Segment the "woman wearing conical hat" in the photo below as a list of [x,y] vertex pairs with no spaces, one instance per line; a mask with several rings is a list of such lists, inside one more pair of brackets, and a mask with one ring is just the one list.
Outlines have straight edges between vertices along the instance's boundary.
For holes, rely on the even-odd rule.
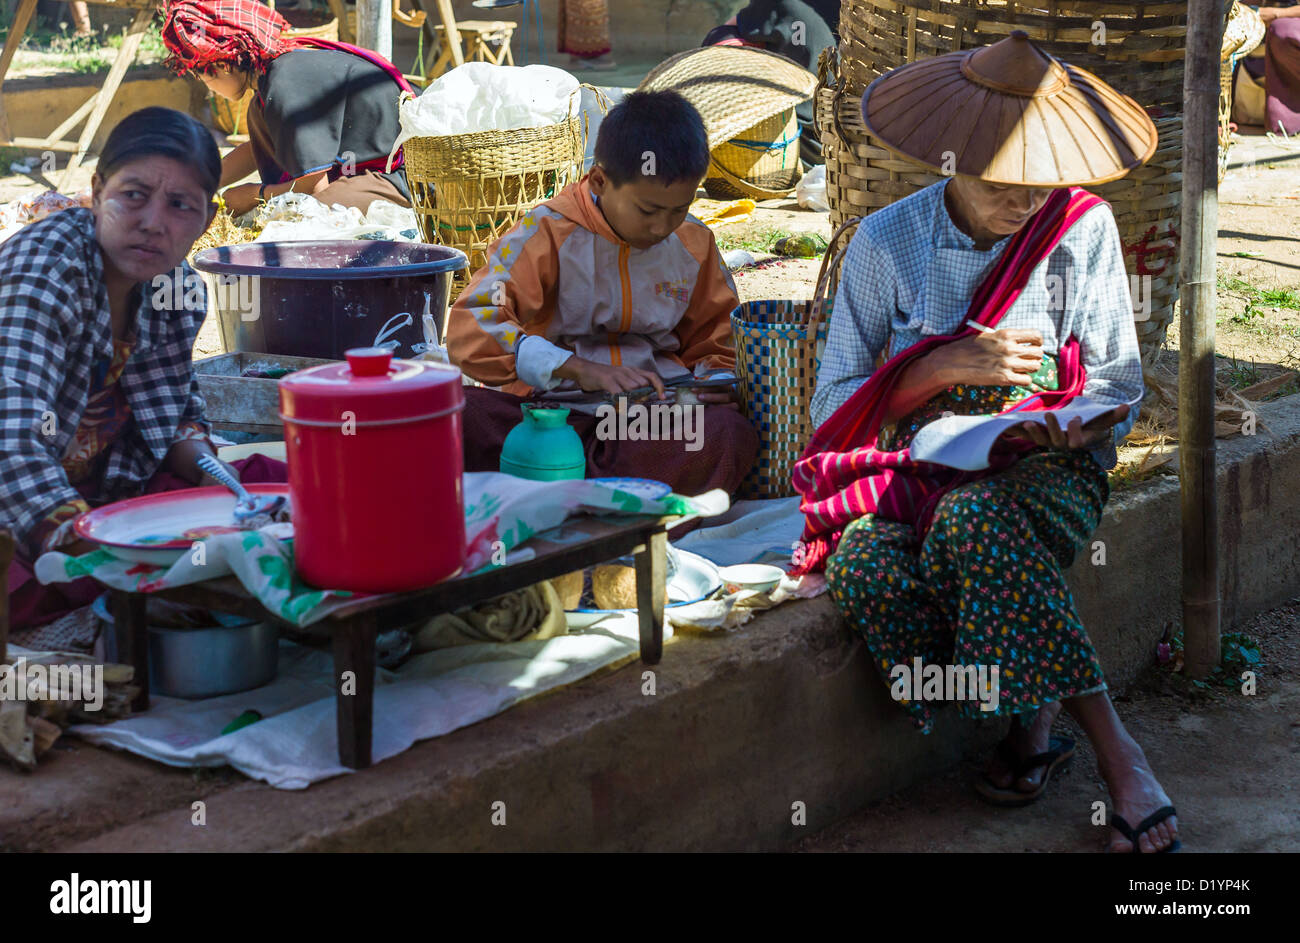
[[[888,148],[950,176],[865,218],[848,249],[811,410],[818,431],[793,472],[807,522],[798,571],[825,570],[832,597],[867,645],[898,702],[929,732],[937,699],[955,699],[966,717],[1012,717],[1012,728],[976,787],[985,798],[1002,805],[1023,805],[1037,798],[1074,751],[1074,742],[1049,733],[1064,705],[1093,742],[1113,803],[1109,850],[1152,852],[1177,848],[1177,820],[1139,745],[1127,734],[1110,701],[1100,661],[1074,607],[1064,573],[1078,555],[1105,552],[1088,544],[1108,496],[1107,469],[1116,464],[1115,447],[1131,427],[1143,388],[1131,298],[1118,231],[1109,205],[1080,188],[1117,179],[1152,156],[1156,129],[1139,106],[1091,75],[1044,54],[1019,31],[997,44],[911,63],[876,79],[862,99],[865,124]],[[1084,397],[1101,413],[1088,422],[1013,423],[988,456],[944,465],[913,459],[909,450],[918,431],[941,416],[1075,408]],[[952,665],[986,685],[963,693]],[[936,674],[927,665],[941,666],[949,686],[924,684]]]

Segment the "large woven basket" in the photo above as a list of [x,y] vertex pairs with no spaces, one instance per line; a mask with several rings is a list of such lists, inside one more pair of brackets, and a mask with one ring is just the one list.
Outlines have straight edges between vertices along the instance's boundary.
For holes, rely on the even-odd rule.
[[695,106],[706,124],[712,159],[705,186],[715,199],[755,198],[759,200],[789,196],[800,179],[799,130],[794,106],[810,98],[816,87],[816,77],[794,61],[774,53],[746,47],[708,46],[677,54],[656,66],[641,83],[639,90],[677,90]]
[[812,434],[810,405],[833,306],[833,296],[841,265],[857,220],[836,229],[824,257],[813,298],[760,300],[743,303],[731,314],[738,377],[745,413],[758,433],[761,445],[753,467],[738,489],[742,498],[788,497],[794,493],[790,473]]
[[554,125],[534,128],[408,139],[404,144],[405,172],[424,241],[458,248],[469,256],[469,266],[463,275],[469,277],[486,263],[488,246],[517,223],[524,214],[582,177],[586,138],[578,116]]
[[[1172,321],[1178,294],[1178,230],[1181,204],[1182,116],[1154,117],[1159,136],[1156,152],[1148,162],[1116,181],[1090,188],[1111,204],[1124,248],[1125,262],[1130,275],[1138,338],[1144,361],[1150,361],[1163,343],[1168,324]],[[860,95],[849,94],[840,86],[834,54],[823,55],[820,86],[817,95],[816,121],[826,160],[827,192],[832,226],[870,213],[944,178],[884,148],[869,135],[862,122]]]
[[[250,88],[241,99],[235,101],[209,93],[209,104],[215,126],[226,134],[247,134],[246,118],[248,109],[254,94]],[[289,29],[283,34],[290,37],[309,37],[337,41],[339,36],[338,21],[336,18],[318,26]]]
[[712,198],[725,200],[748,198],[763,200],[788,196],[800,179],[800,131],[795,110],[791,108],[763,120],[726,142],[713,149],[710,169],[704,186]]
[[1024,30],[1040,48],[1099,77],[1148,108],[1161,108],[1175,112],[1182,111],[1187,3],[1164,0],[1139,0],[1123,3],[1100,0],[1032,0],[1028,3],[1012,0],[843,0],[839,28],[847,91],[860,95],[875,78],[898,66],[922,58],[983,45],[1005,38],[1015,29]]

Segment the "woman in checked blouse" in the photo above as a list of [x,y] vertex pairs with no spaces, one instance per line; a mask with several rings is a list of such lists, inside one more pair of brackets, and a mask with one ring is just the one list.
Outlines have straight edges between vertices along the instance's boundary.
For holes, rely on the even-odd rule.
[[[976,788],[996,805],[1024,805],[1039,797],[1051,776],[1074,753],[1074,742],[1049,733],[1064,704],[1092,740],[1113,800],[1109,850],[1146,853],[1177,849],[1177,820],[1139,745],[1127,734],[1112,707],[1098,656],[1076,612],[1064,574],[1096,528],[1108,495],[1107,470],[1115,464],[1115,445],[1130,430],[1143,387],[1129,289],[1118,232],[1109,205],[1078,186],[1112,181],[1151,157],[1156,129],[1139,107],[1089,74],[1044,55],[1019,31],[995,45],[916,62],[877,79],[862,100],[865,123],[888,147],[951,177],[866,217],[848,248],[812,406],[817,432],[793,473],[807,521],[798,571],[824,570],[831,594],[916,726],[931,730],[935,698],[956,699],[966,717],[1011,717],[1012,727]],[[1111,409],[1088,424],[1019,424],[996,445],[988,467],[975,473],[912,460],[908,448],[918,430],[944,415],[1056,409],[1079,395]],[[926,665],[983,669],[991,687],[975,697],[899,681]]]
[[191,365],[191,350],[207,308],[203,284],[184,259],[215,213],[213,198],[221,174],[218,150],[206,129],[191,117],[166,108],[147,108],[129,115],[110,133],[93,176],[93,208],[64,210],[29,226],[0,245],[0,525],[12,530],[21,548],[8,577],[13,628],[41,625],[90,601],[98,590],[89,580],[43,587],[32,577],[30,563],[46,549],[76,549],[72,521],[91,506],[139,494],[160,470],[193,485],[205,479],[195,463],[200,455],[214,453]]

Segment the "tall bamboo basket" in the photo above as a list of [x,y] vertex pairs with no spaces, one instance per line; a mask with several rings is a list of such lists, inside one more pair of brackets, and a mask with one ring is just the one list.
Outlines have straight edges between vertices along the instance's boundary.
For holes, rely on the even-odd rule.
[[839,27],[845,83],[850,93],[860,95],[875,78],[898,66],[919,59],[997,42],[1019,28],[1041,49],[1098,76],[1145,107],[1182,112],[1187,3],[1167,0],[1135,0],[1123,3],[1104,0],[910,0],[843,0]]
[[[883,0],[846,0],[841,22],[843,40],[838,50],[825,50],[819,63],[816,121],[826,159],[827,193],[832,225],[870,213],[943,178],[883,147],[868,134],[861,119],[861,92],[879,73],[912,60],[890,61],[891,55],[927,56],[998,41],[1015,28],[1025,28],[1035,40],[1048,29],[1032,17],[1010,21],[1008,10],[1024,11],[1030,4],[977,4],[970,0],[934,0],[929,4],[947,11],[948,19],[940,24],[937,13]],[[1114,65],[1094,51],[1069,50],[1081,41],[1062,26],[1077,16],[1062,13],[1054,41],[1041,42],[1044,49],[1095,73],[1148,108],[1160,134],[1157,149],[1151,160],[1119,180],[1091,189],[1112,204],[1123,246],[1134,303],[1135,325],[1144,362],[1150,362],[1158,353],[1174,315],[1178,294],[1177,274],[1181,197],[1182,126],[1181,109],[1184,26],[1164,22],[1170,4],[1091,4],[1070,8],[1097,11],[1104,6],[1161,14],[1159,33],[1150,37],[1135,30],[1125,31],[1105,18],[1108,42],[1117,44]],[[865,21],[850,26],[850,8],[857,9]],[[1152,106],[1153,101],[1179,105],[1175,112]],[[906,7],[885,17],[886,8]],[[854,51],[868,60],[845,57]],[[1176,83],[1166,71],[1177,71]],[[1177,63],[1166,61],[1176,51]],[[975,27],[989,31],[980,36]],[[1122,15],[1114,23],[1128,22]]]
[[[240,100],[234,101],[209,93],[209,104],[215,126],[226,134],[247,134],[246,115],[254,93],[250,88]],[[338,20],[334,18],[318,26],[290,29],[283,34],[290,37],[309,37],[337,41],[339,36]]]
[[506,131],[486,131],[456,135],[409,138],[404,144],[405,172],[424,241],[454,247],[470,256],[465,278],[486,264],[488,246],[512,227],[527,212],[581,178],[587,137],[577,115],[556,125]]

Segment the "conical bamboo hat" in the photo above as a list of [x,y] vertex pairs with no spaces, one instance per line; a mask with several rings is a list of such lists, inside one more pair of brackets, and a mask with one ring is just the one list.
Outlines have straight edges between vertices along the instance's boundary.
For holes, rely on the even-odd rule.
[[1152,157],[1158,142],[1154,123],[1134,100],[1121,94],[1093,74],[1056,59],[1035,46],[1024,31],[1016,30],[1007,39],[976,49],[945,54],[899,67],[873,81],[862,98],[864,125],[885,147],[941,173],[969,175],[992,183],[1046,187],[1089,186],[1115,180]]

